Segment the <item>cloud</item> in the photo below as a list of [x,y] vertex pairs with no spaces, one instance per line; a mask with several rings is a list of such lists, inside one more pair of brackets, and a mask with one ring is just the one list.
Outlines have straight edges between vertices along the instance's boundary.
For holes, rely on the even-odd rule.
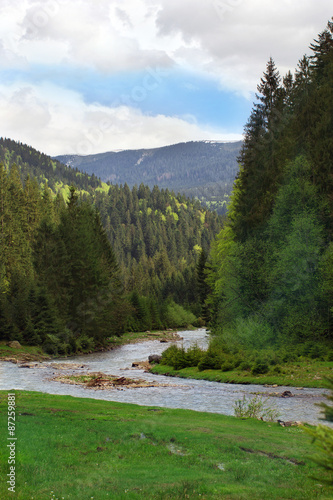
[[[112,2],[101,0],[94,2],[83,0],[63,4],[62,0],[55,0],[45,3],[40,1],[30,2],[31,6],[26,11],[21,23],[22,33],[22,41],[26,42],[35,43],[34,54],[30,54],[32,59],[38,57],[41,61],[41,51],[45,51],[45,46],[58,44],[58,50],[63,60],[76,66],[91,67],[105,73],[112,73],[122,71],[134,71],[151,65],[164,67],[172,65],[172,61],[165,51],[156,49],[153,44],[146,48],[142,48],[140,38],[133,35],[131,17],[129,13]],[[44,55],[44,62],[48,61]]]
[[[160,146],[181,141],[204,139],[238,139],[239,135],[228,135],[225,129],[216,129],[209,123],[216,123],[220,105],[224,124],[228,118],[230,130],[241,130],[244,124],[237,125],[234,119],[245,95],[249,104],[269,57],[273,57],[282,75],[294,69],[310,43],[324,28],[331,15],[331,0],[280,0],[274,3],[263,0],[18,0],[0,0],[0,69],[2,73],[0,84],[0,103],[2,111],[0,134],[28,143],[51,154],[82,151],[97,152],[116,149]],[[154,72],[169,72],[161,84]],[[200,102],[200,107],[191,103],[191,99]]]
[[197,42],[200,47],[197,51],[183,47],[175,54],[175,58],[197,66],[199,70],[207,72],[219,80],[222,87],[237,90],[246,93],[254,90],[270,55],[275,59],[283,74],[291,68],[292,72],[315,35],[323,30],[331,14],[331,0],[324,0],[315,3],[311,0],[296,1],[292,0],[281,0],[277,2],[268,2],[264,0],[209,0],[204,3],[200,0],[161,0],[161,8],[158,13],[157,24],[160,36],[171,37],[177,34],[182,36],[184,43]]
[[177,66],[208,75],[223,88],[249,95],[253,92],[270,56],[274,58],[282,74],[294,69],[311,41],[324,27],[331,14],[331,0],[323,0],[315,3],[311,0],[281,0],[275,3],[264,0],[154,0],[99,0],[95,2],[88,0],[47,0],[17,0],[16,4],[2,0],[0,24],[5,50],[9,42],[11,54],[25,59],[30,63],[66,63],[74,67],[93,68],[103,73],[112,73],[142,70],[149,66],[170,67]]
[[213,129],[208,126],[200,126],[193,117],[168,117],[163,115],[147,116],[139,110],[123,105],[112,107],[108,107],[95,104],[86,104],[78,94],[58,87],[48,85],[34,86],[24,85],[20,88],[0,86],[0,106],[2,110],[2,119],[0,123],[0,136],[8,137],[27,143],[40,150],[52,155],[67,153],[88,154],[119,149],[146,148],[157,147],[186,141],[207,139],[228,140],[240,140],[240,134],[228,134],[227,131]]
[[115,10],[115,12],[118,17],[125,27],[133,28],[133,25],[131,21],[129,16],[126,11],[118,7],[116,7]]

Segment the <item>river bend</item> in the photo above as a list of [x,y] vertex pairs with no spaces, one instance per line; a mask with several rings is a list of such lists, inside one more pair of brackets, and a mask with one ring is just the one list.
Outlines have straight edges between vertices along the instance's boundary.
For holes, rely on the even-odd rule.
[[[233,415],[235,401],[251,393],[283,392],[288,389],[295,396],[290,398],[268,397],[270,407],[278,408],[281,420],[300,421],[315,424],[319,423],[320,410],[315,404],[325,400],[323,393],[328,392],[323,389],[280,387],[272,389],[258,385],[230,384],[154,375],[132,367],[132,363],[136,361],[147,361],[149,354],[161,354],[171,343],[161,343],[158,339],[134,344],[128,344],[109,351],[38,363],[30,368],[23,368],[18,365],[8,362],[0,362],[0,390],[7,390],[13,389],[45,392],[45,393],[132,403],[141,405],[174,408],[181,408],[229,415]],[[100,390],[74,385],[69,385],[50,380],[54,376],[62,374],[73,374],[86,373],[87,371],[96,372],[160,382],[169,386],[140,388],[124,388],[105,390]],[[208,336],[203,328],[199,330],[179,332],[183,340],[176,342],[186,348],[196,343],[202,348],[206,348],[208,344]],[[69,370],[58,370],[54,368],[55,363],[68,364]],[[73,363],[79,364],[80,368],[73,369]]]

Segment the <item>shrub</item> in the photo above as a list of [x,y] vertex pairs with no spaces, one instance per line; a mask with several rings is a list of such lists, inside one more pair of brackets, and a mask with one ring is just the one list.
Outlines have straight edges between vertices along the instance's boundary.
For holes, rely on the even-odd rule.
[[161,364],[171,366],[173,366],[175,357],[177,353],[179,348],[175,345],[172,345],[169,347],[162,353]]
[[56,355],[58,354],[58,350],[61,344],[60,340],[56,335],[52,334],[47,334],[45,338],[45,341],[43,345],[43,350],[47,353],[52,355]]
[[175,345],[172,345],[162,353],[161,364],[168,365],[178,370],[183,368],[197,366],[202,358],[204,352],[199,347],[195,346],[191,347],[186,352],[184,348],[181,348]]
[[332,362],[333,360],[333,350],[330,350],[327,356],[326,355],[326,360],[330,362]]
[[240,363],[239,368],[240,370],[245,371],[250,371],[252,367],[252,366],[248,361],[244,361]]
[[[333,406],[329,406],[328,404],[324,403],[320,403],[319,406],[321,406],[324,414],[324,419],[328,421],[333,422]],[[331,394],[325,396],[327,400],[333,402],[333,378],[331,379],[327,379],[327,385],[330,390],[331,390]]]
[[221,371],[226,372],[226,371],[230,371],[234,369],[234,365],[230,362],[226,361],[223,363],[222,363],[221,367]]
[[314,478],[324,482],[333,485],[333,429],[323,425],[319,425],[314,429],[304,428],[305,431],[312,436],[313,440],[317,447],[318,451],[316,454],[311,457],[312,460],[324,469],[329,473],[329,477]]
[[67,356],[70,352],[71,347],[70,344],[64,342],[60,344],[58,348],[58,352],[60,355],[64,355]]
[[207,351],[202,358],[198,365],[199,372],[208,369],[220,369],[221,364],[221,360],[219,356],[217,354]]
[[232,362],[234,366],[234,368],[235,368],[239,367],[244,360],[244,358],[242,356],[238,355],[234,355],[232,358]]
[[194,324],[194,326],[200,327],[201,328],[207,325],[206,324],[206,323],[204,319],[200,317],[199,316]]
[[313,359],[324,359],[325,349],[325,347],[321,345],[315,344],[314,344],[311,349],[309,355],[310,358]]
[[242,399],[236,401],[234,407],[234,413],[236,417],[243,418],[254,418],[258,419],[271,421],[276,420],[279,415],[278,411],[276,409],[266,406],[268,399],[263,399],[260,395],[256,395],[249,400],[247,400],[245,394]]
[[[313,440],[317,447],[318,451],[312,458],[312,460],[328,472],[329,476],[319,479],[333,486],[333,429],[323,425],[319,425],[314,429],[304,428],[305,431],[312,436]],[[324,418],[328,421],[333,421],[333,406],[330,406],[324,403],[321,403],[325,417]],[[328,385],[331,390],[331,395],[326,396],[329,401],[333,401],[333,379],[328,379]]]
[[253,375],[262,374],[264,374],[268,372],[269,370],[269,366],[267,362],[263,361],[256,361],[251,371]]
[[81,348],[84,351],[88,351],[93,349],[94,347],[94,339],[85,335],[80,338]]
[[198,366],[201,360],[204,355],[204,351],[200,349],[197,345],[194,345],[187,350],[186,354],[186,358],[188,365],[188,366],[193,367]]
[[224,336],[228,345],[232,346],[236,344],[246,349],[261,349],[275,341],[275,333],[272,327],[267,323],[258,317],[250,317],[245,319],[241,317],[237,319],[233,328],[225,332]]

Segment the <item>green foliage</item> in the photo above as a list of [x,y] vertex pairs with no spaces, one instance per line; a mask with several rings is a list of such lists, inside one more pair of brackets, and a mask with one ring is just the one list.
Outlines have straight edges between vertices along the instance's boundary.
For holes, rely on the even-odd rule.
[[263,399],[262,396],[258,395],[253,396],[249,401],[245,396],[245,394],[242,399],[236,401],[234,408],[234,415],[239,418],[254,418],[260,420],[273,421],[277,419],[280,413],[274,408],[267,406],[268,399]]
[[118,268],[114,254],[96,212],[89,204],[80,202],[73,186],[67,207],[50,198],[46,189],[41,193],[37,185],[28,178],[23,187],[16,167],[12,167],[8,174],[0,166],[0,175],[2,180],[0,196],[3,202],[0,206],[0,212],[1,278],[0,316],[2,338],[19,340],[33,345],[42,344],[46,352],[53,354],[75,352],[90,338],[88,344],[101,343],[111,334],[120,334],[124,329],[127,308],[123,297]]
[[194,324],[197,318],[191,312],[186,310],[180,305],[171,300],[167,304],[163,316],[165,324],[169,325],[172,328],[177,328],[188,327]]
[[221,365],[221,357],[218,353],[210,351],[207,351],[202,357],[202,358],[198,364],[198,367],[199,371],[203,371],[209,369],[220,369]]
[[[326,471],[327,471],[328,475],[324,477],[320,478],[320,480],[333,486],[333,428],[322,425],[318,425],[315,429],[305,429],[307,433],[311,435],[318,450],[316,454],[312,458],[314,462],[315,462]],[[332,422],[333,420],[333,406],[325,403],[320,404],[324,412],[325,420]],[[327,378],[327,385],[330,390],[330,394],[326,396],[327,400],[331,402],[333,401],[333,378]]]
[[[152,190],[140,183],[139,189],[136,185],[130,190],[128,186],[111,185],[107,194],[95,193],[91,199],[100,212],[102,222],[119,262],[121,277],[126,292],[130,293],[135,290],[142,296],[149,296],[160,301],[170,298],[185,307],[195,308],[199,300],[199,292],[197,280],[197,267],[199,256],[196,249],[200,246],[207,254],[211,240],[222,227],[222,219],[215,214],[203,209],[199,203],[191,201],[180,195],[176,196],[167,190],[160,190],[155,186]],[[177,214],[176,218],[171,214]]]
[[120,185],[127,183],[130,187],[141,184],[142,178],[142,172],[138,165],[144,168],[145,174],[145,182],[151,190],[157,185],[162,189],[168,189],[176,192],[182,192],[185,196],[199,200],[203,205],[222,214],[226,214],[227,202],[238,167],[236,159],[242,142],[228,143],[212,143],[205,141],[197,141],[177,144],[165,147],[146,150],[135,150],[105,153],[86,156],[65,155],[56,158],[67,165],[69,159],[73,167],[95,175],[105,181]]
[[[208,250],[210,239],[222,223],[217,216],[204,210],[199,204],[155,187],[152,191],[143,184],[138,188],[112,186],[105,192],[93,190],[95,182],[90,183],[92,197],[82,197],[82,193],[73,186],[68,188],[69,198],[65,204],[60,196],[54,197],[45,182],[41,191],[36,181],[27,177],[23,185],[19,177],[30,169],[29,158],[34,160],[38,172],[49,172],[48,158],[25,146],[9,141],[0,142],[0,152],[4,153],[8,166],[16,158],[20,167],[13,165],[8,170],[0,166],[0,244],[1,248],[0,271],[0,324],[2,338],[19,340],[32,344],[42,344],[49,353],[67,354],[91,348],[92,343],[103,344],[108,336],[120,335],[125,330],[143,330],[170,327],[181,328],[197,322],[192,310],[199,314],[196,268],[199,247]],[[58,169],[52,163],[52,173]],[[86,339],[93,339],[87,347]]]
[[237,318],[234,325],[224,329],[223,338],[227,345],[236,344],[245,349],[261,349],[269,345],[274,345],[276,339],[274,330],[270,324],[262,319],[260,316],[245,318]]
[[135,331],[143,331],[152,329],[152,320],[149,308],[149,300],[145,297],[140,296],[135,290],[130,297],[130,302],[133,308],[131,316],[128,318],[127,329]]
[[331,406],[326,403],[320,403],[320,405],[324,414],[324,419],[328,421],[333,422],[333,380],[332,378],[328,378],[327,380],[326,378],[327,385],[326,383],[327,387],[331,390],[330,394],[326,395],[327,400],[331,402]]
[[239,366],[239,369],[243,371],[247,371],[251,370],[252,366],[250,362],[248,361],[242,361]]
[[310,429],[306,428],[306,430],[312,437],[318,451],[313,457],[312,455],[312,460],[316,463],[327,472],[327,476],[320,477],[320,481],[333,485],[333,429],[323,425],[319,425],[314,429]]
[[[300,62],[294,79],[290,73],[282,80],[273,61],[269,60],[264,74],[258,87],[257,101],[245,129],[245,138],[239,159],[241,165],[231,198],[227,223],[217,238],[207,261],[207,282],[211,289],[205,302],[209,310],[212,331],[221,337],[228,346],[234,344],[249,351],[266,349],[270,346],[280,349],[289,347],[284,355],[291,359],[290,350],[297,356],[310,341],[315,343],[302,353],[314,359],[323,359],[325,350],[328,358],[333,336],[332,312],[333,308],[333,259],[332,255],[333,209],[333,185],[331,172],[333,163],[332,121],[333,45],[332,22],[311,47],[314,52],[313,58],[303,58]],[[272,363],[259,353],[256,359],[251,360],[253,373],[269,369]]]
[[[82,199],[99,211],[101,222],[111,243],[119,268],[119,277],[127,295],[136,290],[140,295],[156,299],[159,304],[168,298],[199,315],[196,270],[198,258],[197,248],[201,248],[207,253],[212,239],[222,226],[222,218],[204,209],[198,201],[192,201],[167,190],[141,185],[129,189],[128,185],[105,185],[94,175],[80,174],[77,169],[70,168],[25,145],[6,139],[0,139],[0,157],[5,163],[4,173],[17,163],[16,173],[12,173],[13,183],[18,187],[20,177],[26,184],[25,193],[13,197],[12,203],[26,195],[27,214],[24,218],[30,222],[26,227],[26,235],[37,237],[35,248],[43,248],[34,257],[42,268],[41,256],[49,255],[51,259],[51,272],[54,267],[53,263],[61,259],[63,264],[57,281],[53,272],[44,278],[50,282],[53,278],[52,288],[60,289],[70,278],[69,261],[80,246],[79,238],[75,239],[73,251],[63,239],[64,233],[59,235],[59,222],[68,229],[70,224],[62,214],[65,210],[62,196],[72,198],[70,206],[79,201],[80,223],[76,233],[87,239],[85,247],[92,257],[93,253],[89,239],[92,235],[87,226],[89,215],[82,215],[85,209]],[[240,145],[218,145],[234,159]],[[9,286],[7,271],[5,276],[0,265],[0,290]],[[23,239],[18,228],[14,230],[20,247],[19,255],[23,255]],[[190,151],[194,148],[214,149],[212,145],[200,143],[189,146]],[[63,308],[61,301],[62,293],[56,293],[57,307]],[[43,189],[42,200],[38,191],[37,182]],[[53,204],[54,193],[58,193]],[[8,205],[4,199],[3,208]],[[221,170],[216,163],[215,169]],[[0,184],[6,188],[6,182]],[[26,179],[28,175],[34,180]],[[179,153],[182,147],[176,148]],[[89,266],[93,267],[91,260]]]
[[204,354],[202,350],[196,346],[193,346],[186,351],[185,349],[176,345],[172,345],[162,353],[161,364],[171,366],[177,370],[184,368],[197,366],[201,361]]
[[75,169],[68,167],[56,160],[53,160],[45,154],[38,151],[31,147],[7,138],[0,138],[0,162],[3,162],[8,169],[13,164],[19,165],[21,181],[26,179],[28,175],[32,178],[36,179],[39,185],[47,183],[49,187],[53,192],[57,192],[57,185],[74,185],[79,189],[87,191],[101,186],[101,181],[94,175],[90,176]]
[[267,373],[269,370],[269,366],[267,362],[257,360],[253,366],[251,370],[252,374],[254,374],[254,375]]

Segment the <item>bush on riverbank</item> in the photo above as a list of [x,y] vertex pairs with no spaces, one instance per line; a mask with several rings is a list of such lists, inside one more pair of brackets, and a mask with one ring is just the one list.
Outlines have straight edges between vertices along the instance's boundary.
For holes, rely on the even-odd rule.
[[254,375],[263,374],[270,372],[283,374],[283,366],[291,362],[300,362],[306,360],[312,360],[332,362],[333,351],[310,342],[300,345],[298,349],[293,345],[290,348],[284,347],[274,350],[270,348],[258,350],[242,349],[235,345],[231,347],[214,338],[206,352],[198,347],[191,348],[186,352],[182,347],[174,346],[169,347],[162,355],[162,364],[168,365],[176,369],[180,369],[190,367],[198,367],[199,371],[210,369],[225,371],[231,371],[237,369],[250,372]]
[[187,351],[180,347],[173,345],[163,352],[161,363],[158,367],[153,367],[152,372],[161,374],[166,373],[187,378],[205,379],[215,381],[237,383],[255,383],[315,387],[325,387],[325,377],[329,377],[332,372],[333,365],[329,351],[324,358],[305,357],[303,354],[292,352],[291,356],[285,348],[275,352],[271,350],[253,351],[245,351],[234,348],[233,353],[229,348],[222,349],[220,345],[212,343],[206,352],[198,347],[193,347]]

